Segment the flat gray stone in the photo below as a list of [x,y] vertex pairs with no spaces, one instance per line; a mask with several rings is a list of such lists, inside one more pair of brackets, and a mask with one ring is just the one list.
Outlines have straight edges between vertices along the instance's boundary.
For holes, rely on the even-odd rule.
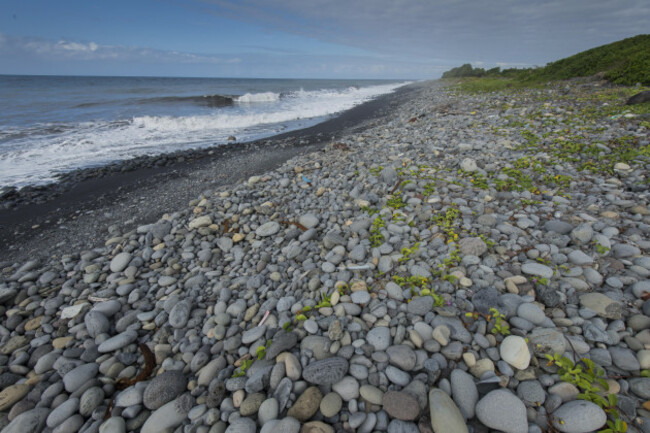
[[619,243],[612,246],[612,252],[615,258],[626,258],[642,254],[641,253],[641,250],[633,245],[627,244],[623,244]]
[[359,390],[360,386],[358,380],[351,376],[344,376],[341,380],[337,382],[332,385],[332,390],[341,396],[344,401],[349,401],[355,399],[359,397]]
[[265,334],[267,328],[266,324],[261,326],[256,326],[246,331],[242,335],[242,340],[241,340],[243,344],[249,344],[254,342],[260,338]]
[[123,271],[128,265],[132,258],[131,254],[127,252],[121,252],[114,257],[111,261],[109,267],[111,271],[115,273]]
[[591,224],[583,223],[578,226],[572,230],[570,235],[573,241],[577,244],[581,245],[588,244],[591,240],[594,234],[593,228],[592,228]]
[[367,291],[363,290],[361,291],[357,291],[353,292],[350,296],[353,303],[361,305],[364,305],[371,301],[369,300],[371,299],[370,295]]
[[434,301],[433,297],[429,296],[419,296],[414,298],[407,304],[407,311],[412,314],[420,316],[424,316],[425,315],[433,310]]
[[518,306],[517,313],[518,316],[531,322],[536,325],[540,325],[545,322],[546,318],[544,311],[536,305],[531,303],[523,303]]
[[345,358],[339,357],[333,357],[313,362],[305,367],[302,372],[302,377],[308,382],[319,385],[331,385],[341,380],[345,375],[349,367],[349,363]]
[[536,380],[526,380],[521,382],[520,382],[517,388],[517,394],[520,399],[525,403],[533,407],[537,407],[545,403],[546,398],[546,394],[541,384]]
[[480,400],[476,406],[476,416],[485,426],[507,433],[528,433],[528,424],[525,405],[521,400],[509,391],[503,389],[499,389],[490,392]]
[[62,403],[51,411],[46,420],[47,427],[54,428],[61,424],[67,419],[74,415],[77,411],[79,407],[79,398],[69,398]]
[[585,265],[593,263],[593,258],[580,250],[574,250],[567,255],[567,257],[571,263],[578,265]]
[[97,349],[99,353],[107,353],[115,351],[120,349],[128,345],[137,340],[138,335],[136,331],[132,330],[128,330],[102,342]]
[[650,400],[650,378],[641,377],[643,378],[634,378],[629,380],[630,388],[636,395],[646,400]]
[[179,302],[175,304],[169,314],[169,323],[173,328],[180,329],[184,327],[188,322],[192,306],[191,301],[186,299]]
[[316,227],[319,223],[319,218],[315,215],[311,213],[306,214],[302,215],[299,218],[299,223],[301,224],[308,229]]
[[[288,416],[280,420],[274,421],[273,427],[266,431],[263,433],[298,433],[300,430],[301,423],[296,419]],[[226,433],[253,433],[256,431],[254,429],[251,431],[245,431],[241,430],[233,431],[226,431]],[[253,424],[253,429],[255,428],[255,424]]]
[[140,431],[142,433],[156,433],[177,427],[186,419],[188,413],[194,404],[194,399],[188,392],[172,401],[168,402],[153,412],[145,422]]
[[559,220],[549,220],[544,224],[544,228],[548,231],[551,231],[560,234],[567,234],[572,231],[573,227],[572,225],[566,222]]
[[534,262],[528,262],[523,264],[521,268],[522,272],[529,275],[533,275],[549,279],[553,277],[553,270],[549,267],[540,263]]
[[72,393],[83,386],[92,379],[96,377],[99,367],[96,363],[89,363],[87,364],[83,364],[71,370],[63,376],[63,383],[67,392]]
[[410,374],[396,367],[390,365],[385,368],[385,373],[387,377],[391,382],[403,387],[407,385],[411,380]]
[[640,364],[635,353],[630,349],[618,346],[610,346],[609,350],[614,365],[623,370],[628,371],[637,371],[641,369]]
[[390,328],[386,327],[373,327],[366,335],[366,341],[374,347],[376,351],[384,351],[390,346],[391,342]]
[[553,426],[559,431],[565,433],[581,433],[595,431],[604,426],[607,420],[607,415],[599,406],[591,402],[583,400],[574,400],[566,403],[561,406],[553,412],[552,421]]
[[16,416],[7,426],[2,429],[2,433],[15,433],[38,432],[42,431],[45,426],[46,420],[50,411],[49,408],[38,407],[24,412]]
[[91,416],[93,411],[102,404],[105,396],[103,389],[97,386],[88,389],[83,393],[80,399],[79,408],[79,412],[82,416],[87,417]]
[[487,245],[481,238],[477,237],[469,237],[461,239],[458,243],[458,246],[460,251],[463,256],[475,256],[480,257],[487,252]]
[[459,369],[455,369],[451,372],[450,381],[453,401],[458,407],[465,420],[472,419],[475,415],[475,407],[479,398],[479,394],[473,377],[465,371]]
[[298,338],[296,334],[292,332],[278,331],[273,337],[271,345],[266,351],[266,359],[272,360],[278,355],[283,352],[291,349],[297,344]]
[[391,346],[386,349],[386,352],[389,358],[389,362],[394,365],[403,370],[408,371],[413,370],[416,364],[417,358],[415,352],[409,346],[403,345],[397,345],[395,346]]
[[610,319],[617,320],[622,318],[623,307],[620,303],[615,301],[602,293],[593,292],[591,293],[587,293],[580,296],[580,304],[584,307],[588,308],[596,312],[599,316]]
[[432,428],[435,433],[448,433],[452,432],[459,433],[468,433],[468,428],[461,412],[449,395],[440,389],[434,387],[429,393],[429,408]]
[[90,336],[94,338],[100,334],[107,333],[110,328],[110,323],[107,317],[103,314],[97,311],[92,310],[85,314],[84,321],[85,325],[88,332]]
[[143,403],[145,407],[151,410],[156,410],[174,399],[186,390],[187,383],[187,379],[180,369],[171,371],[166,371],[153,378],[148,384],[144,391],[143,398]]
[[567,344],[563,333],[555,329],[545,328],[535,328],[528,336],[530,342],[534,352],[539,355],[560,353],[561,354],[565,352]]
[[277,234],[280,230],[280,224],[274,221],[270,221],[260,226],[256,229],[256,235],[260,237],[266,237],[271,236]]
[[386,431],[389,433],[419,433],[418,427],[415,423],[411,422],[404,421],[396,419],[393,419],[389,424]]

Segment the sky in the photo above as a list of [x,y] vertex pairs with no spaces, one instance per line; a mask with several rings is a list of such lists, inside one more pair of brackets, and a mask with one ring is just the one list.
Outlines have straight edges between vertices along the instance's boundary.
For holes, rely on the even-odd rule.
[[467,63],[482,67],[521,67],[538,66],[601,45],[650,31],[650,0],[192,0],[2,0],[0,11],[0,74],[159,76],[274,78],[352,78],[419,79],[438,78],[445,70]]

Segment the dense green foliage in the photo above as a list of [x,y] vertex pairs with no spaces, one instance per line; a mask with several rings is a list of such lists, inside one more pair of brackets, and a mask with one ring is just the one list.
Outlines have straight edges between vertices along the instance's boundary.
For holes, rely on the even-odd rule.
[[465,64],[463,65],[452,69],[442,74],[442,78],[476,77],[495,76],[500,76],[501,72],[499,67],[497,67],[487,70],[480,68],[474,68],[469,64]]
[[632,85],[639,83],[650,86],[650,35],[639,35],[636,36],[588,50],[555,62],[550,63],[543,68],[509,69],[501,70],[497,67],[487,70],[480,68],[473,68],[469,63],[443,73],[442,78],[478,77],[499,78],[512,78],[521,83],[532,83],[544,81],[567,79],[577,77],[586,77],[602,73],[605,79],[615,84]]

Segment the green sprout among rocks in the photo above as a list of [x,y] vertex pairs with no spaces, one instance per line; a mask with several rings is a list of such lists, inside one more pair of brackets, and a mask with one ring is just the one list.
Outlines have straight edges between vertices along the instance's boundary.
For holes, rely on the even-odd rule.
[[246,371],[251,367],[254,361],[251,359],[245,359],[247,360],[243,360],[241,366],[233,372],[232,378],[242,377],[246,375]]
[[506,336],[510,334],[510,328],[507,322],[505,315],[501,313],[495,308],[490,308],[488,314],[484,314],[477,312],[468,312],[464,315],[478,321],[479,316],[485,318],[488,323],[494,318],[494,323],[491,332],[494,334],[500,334]]
[[617,407],[618,400],[616,394],[607,394],[605,398],[602,394],[610,389],[606,380],[605,371],[591,360],[587,358],[582,358],[576,363],[566,357],[556,353],[552,355],[548,354],[545,355],[548,360],[547,366],[557,366],[560,379],[565,382],[570,383],[577,387],[581,391],[577,396],[577,398],[595,403],[605,411],[609,419],[606,424],[608,428],[599,431],[599,433],[625,433],[627,430],[627,425],[625,421],[621,419]]
[[405,263],[409,261],[418,251],[419,247],[419,243],[420,242],[416,243],[411,247],[405,247],[401,249],[401,251],[402,257],[398,259],[399,263]]
[[370,240],[372,247],[378,247],[382,244],[385,239],[380,230],[386,226],[385,222],[379,214],[373,222],[370,231]]

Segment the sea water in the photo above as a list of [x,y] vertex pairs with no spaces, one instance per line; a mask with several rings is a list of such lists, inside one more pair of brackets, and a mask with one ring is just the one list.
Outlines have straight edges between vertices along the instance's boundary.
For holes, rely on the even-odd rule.
[[407,83],[394,81],[356,80],[239,79],[207,78],[99,77],[28,76],[0,76],[0,187],[34,185],[55,182],[57,175],[80,168],[95,167],[143,155],[152,155],[193,148],[201,148],[226,144],[233,135],[238,142],[248,141],[314,125],[356,105],[392,91]]

